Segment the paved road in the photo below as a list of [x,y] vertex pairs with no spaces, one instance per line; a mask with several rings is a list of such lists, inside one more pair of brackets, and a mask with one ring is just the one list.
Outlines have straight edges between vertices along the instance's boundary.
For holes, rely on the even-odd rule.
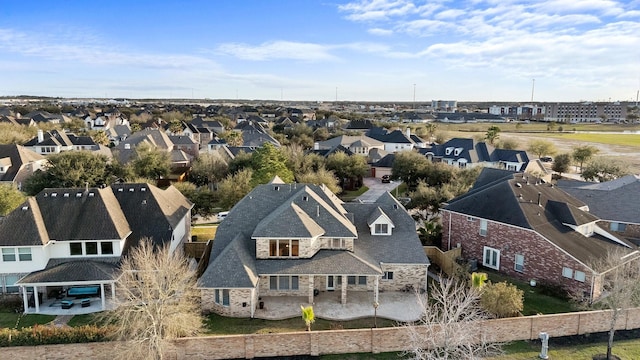
[[382,183],[380,179],[376,178],[364,178],[364,185],[370,189],[356,199],[356,201],[367,202],[373,202],[379,198],[384,192],[391,192],[403,182],[399,181],[393,181],[390,183]]

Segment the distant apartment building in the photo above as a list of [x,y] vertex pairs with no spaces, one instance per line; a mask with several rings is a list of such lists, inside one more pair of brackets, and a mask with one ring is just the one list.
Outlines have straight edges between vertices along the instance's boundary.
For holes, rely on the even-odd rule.
[[568,123],[611,121],[621,121],[626,119],[627,113],[627,104],[622,102],[578,102],[574,103],[548,103],[543,105],[547,107],[545,120]]
[[488,108],[488,114],[496,115],[507,118],[517,120],[543,120],[545,117],[546,106],[533,105],[511,106],[504,106],[494,105]]
[[521,105],[494,105],[488,108],[489,114],[497,115],[516,120],[535,120],[540,121],[568,123],[590,122],[613,121],[622,121],[626,119],[628,104],[623,102],[559,102],[557,103],[545,103]]

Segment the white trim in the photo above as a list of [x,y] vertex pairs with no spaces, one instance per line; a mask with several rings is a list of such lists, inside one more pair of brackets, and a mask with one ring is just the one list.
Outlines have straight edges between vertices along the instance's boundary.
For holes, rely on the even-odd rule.
[[[483,246],[483,258],[482,265],[492,269],[498,270],[499,272],[500,268],[500,250],[498,249],[487,246]],[[491,253],[487,259],[487,251],[490,251]],[[495,261],[495,265],[492,264],[494,259]]]

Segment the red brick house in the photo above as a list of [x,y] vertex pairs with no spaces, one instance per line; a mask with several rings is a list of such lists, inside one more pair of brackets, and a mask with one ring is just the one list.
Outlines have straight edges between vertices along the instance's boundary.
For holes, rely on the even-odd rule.
[[506,275],[527,281],[534,280],[539,283],[558,285],[570,292],[591,299],[599,297],[602,290],[600,277],[605,273],[597,273],[589,266],[596,258],[604,256],[609,252],[618,249],[628,256],[628,260],[637,260],[638,250],[633,243],[612,234],[598,225],[599,218],[588,212],[588,206],[551,184],[528,174],[485,168],[469,192],[450,201],[441,211],[443,226],[442,249],[447,250],[456,247],[462,247],[462,255],[466,260],[475,259],[481,267],[493,269]]

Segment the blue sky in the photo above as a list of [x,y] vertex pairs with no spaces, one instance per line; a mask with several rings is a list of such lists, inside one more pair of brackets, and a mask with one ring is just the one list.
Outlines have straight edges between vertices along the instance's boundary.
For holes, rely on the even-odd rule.
[[305,100],[340,101],[413,101],[414,91],[416,100],[451,99],[462,101],[530,101],[535,78],[534,101],[634,100],[640,85],[640,0],[554,0],[532,1],[508,0],[429,1],[383,0],[158,1],[5,1],[0,8],[0,95],[22,94],[73,97],[178,98]]

